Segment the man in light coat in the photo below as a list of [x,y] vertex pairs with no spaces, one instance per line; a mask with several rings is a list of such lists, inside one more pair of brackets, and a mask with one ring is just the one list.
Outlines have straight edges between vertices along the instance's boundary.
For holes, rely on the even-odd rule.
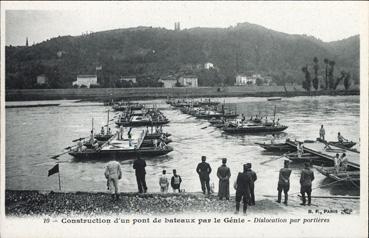
[[107,165],[104,173],[107,180],[108,186],[108,190],[109,188],[112,194],[112,199],[119,200],[118,187],[118,183],[122,176],[121,167],[119,162],[115,161],[110,161]]
[[229,167],[226,166],[227,159],[223,157],[222,161],[222,165],[218,168],[217,172],[217,176],[219,179],[219,185],[218,196],[221,201],[225,196],[226,200],[229,200],[230,193],[229,188],[229,180],[231,176],[231,173]]

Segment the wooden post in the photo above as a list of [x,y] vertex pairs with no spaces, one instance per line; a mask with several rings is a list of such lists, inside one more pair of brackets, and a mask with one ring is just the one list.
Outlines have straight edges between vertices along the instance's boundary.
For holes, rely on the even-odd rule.
[[60,165],[59,167],[58,177],[59,185],[59,189],[61,192],[61,187],[60,174]]
[[106,134],[108,134],[109,126],[109,110],[108,108],[108,112],[107,123],[107,127]]

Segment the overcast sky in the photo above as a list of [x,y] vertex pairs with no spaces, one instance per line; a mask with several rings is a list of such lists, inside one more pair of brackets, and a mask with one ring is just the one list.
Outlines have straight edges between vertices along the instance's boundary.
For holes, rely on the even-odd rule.
[[325,41],[332,41],[346,38],[360,33],[360,3],[344,2],[233,2],[220,1],[222,2],[87,2],[41,3],[37,2],[21,3],[6,3],[5,25],[6,29],[5,45],[24,45],[27,36],[30,44],[39,42],[61,35],[79,35],[83,32],[89,31],[93,32],[112,29],[143,26],[163,27],[169,29],[174,29],[174,22],[179,21],[182,28],[203,27],[230,27],[242,22],[258,24],[270,29],[291,34],[303,34],[310,35]]

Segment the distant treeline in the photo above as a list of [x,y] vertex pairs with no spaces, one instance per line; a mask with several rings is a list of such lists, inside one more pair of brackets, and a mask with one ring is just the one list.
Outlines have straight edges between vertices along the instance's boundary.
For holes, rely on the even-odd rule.
[[[313,57],[320,59],[326,58],[335,62],[337,75],[341,72],[350,72],[352,83],[359,82],[359,37],[355,36],[340,41],[325,43],[312,37],[297,35],[290,35],[270,30],[257,25],[243,23],[231,28],[195,28],[179,31],[168,30],[160,28],[142,27],[116,30],[93,33],[76,37],[69,36],[57,37],[29,47],[6,46],[6,88],[16,89],[40,87],[36,83],[37,75],[45,75],[49,82],[43,87],[54,88],[71,88],[78,74],[96,74],[96,67],[102,66],[100,79],[102,87],[119,87],[131,85],[121,85],[116,81],[122,76],[137,76],[137,87],[161,87],[158,79],[167,75],[196,74],[199,79],[199,86],[209,86],[234,85],[237,73],[254,73],[272,76],[274,83],[278,85],[289,83],[301,84],[305,80],[300,67],[312,61]],[[205,70],[202,65],[206,62],[211,62],[216,68],[209,70]],[[322,59],[319,63],[320,68],[326,67]]]

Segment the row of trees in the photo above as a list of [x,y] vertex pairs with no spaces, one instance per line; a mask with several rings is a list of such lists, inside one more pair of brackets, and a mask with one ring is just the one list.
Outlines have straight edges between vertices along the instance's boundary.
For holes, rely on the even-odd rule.
[[302,84],[303,88],[307,91],[311,91],[313,87],[316,91],[320,88],[326,90],[336,90],[341,81],[343,81],[344,88],[347,90],[350,88],[351,84],[350,80],[351,76],[350,72],[347,72],[343,70],[340,72],[340,76],[334,78],[335,61],[325,58],[324,61],[325,68],[324,72],[324,76],[323,80],[319,83],[319,61],[317,57],[313,57],[313,64],[312,68],[313,72],[313,78],[311,75],[308,64],[302,68],[302,72],[304,73],[305,79]]

